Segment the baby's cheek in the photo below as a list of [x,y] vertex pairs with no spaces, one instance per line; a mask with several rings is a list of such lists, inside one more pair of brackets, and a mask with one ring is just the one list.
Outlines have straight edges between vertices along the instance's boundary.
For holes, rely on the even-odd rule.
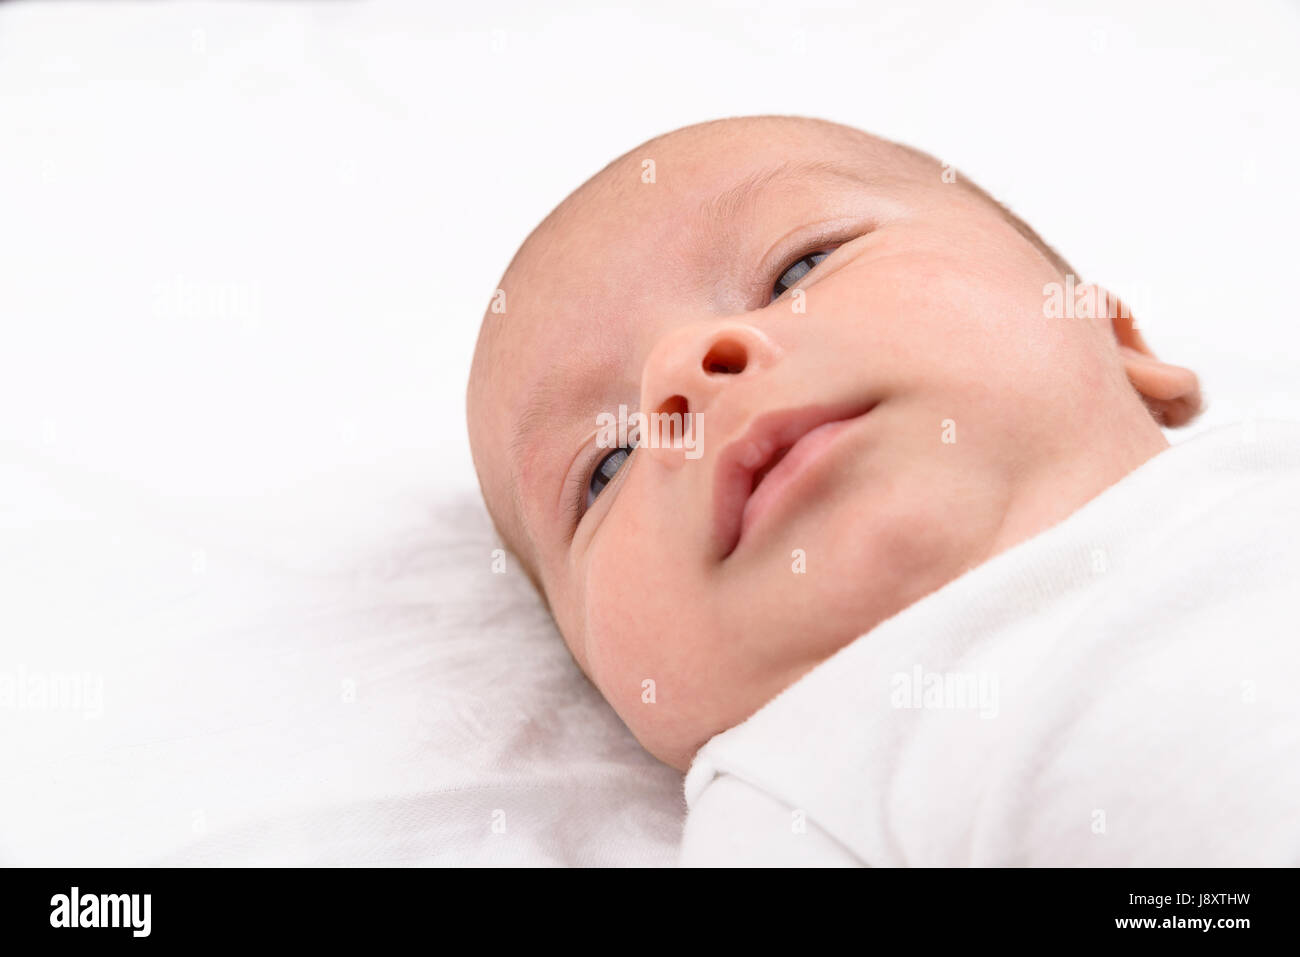
[[605,517],[608,524],[588,553],[585,602],[587,654],[591,679],[619,714],[640,737],[639,723],[652,722],[655,712],[647,709],[659,701],[661,683],[673,674],[680,657],[681,647],[699,627],[692,614],[701,598],[692,590],[700,584],[685,577],[686,562],[673,554],[672,528],[662,522],[658,528],[635,517],[616,517],[614,510]]

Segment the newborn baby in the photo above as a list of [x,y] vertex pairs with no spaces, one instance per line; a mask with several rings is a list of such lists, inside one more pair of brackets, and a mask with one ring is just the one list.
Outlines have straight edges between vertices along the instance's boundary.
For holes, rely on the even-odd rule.
[[[948,722],[928,738],[973,756],[1029,725],[1027,696],[1043,663],[1025,647],[970,672],[1001,677],[1001,720],[955,724],[950,713],[915,711],[939,664],[971,659],[961,631],[935,619],[964,621],[954,603],[994,598],[1011,604],[971,625],[994,648],[1030,604],[1043,648],[1082,613],[1075,586],[1093,588],[1137,554],[1100,527],[1088,541],[1070,540],[1067,569],[1040,553],[1033,568],[1016,565],[1017,545],[1043,539],[1135,472],[1175,455],[1160,427],[1186,424],[1201,408],[1196,374],[1156,358],[1117,297],[1084,282],[1035,232],[965,178],[926,154],[840,125],[791,116],[707,122],[654,139],[610,163],[553,211],[519,248],[484,319],[467,389],[471,446],[484,498],[499,533],[542,593],[576,662],[648,751],[689,775],[687,839],[706,849],[687,863],[739,858],[847,863],[953,862],[952,844],[905,847],[883,795],[899,781],[852,779],[874,762],[897,721],[919,734],[924,720]],[[679,415],[687,436],[659,443],[608,428],[631,412]],[[758,834],[804,835],[787,853]],[[959,589],[992,568],[979,597]],[[1090,833],[1092,803],[1078,809],[1080,834]],[[846,725],[853,740],[827,743]],[[936,794],[942,777],[918,785]],[[1030,580],[1051,565],[1051,582]],[[952,838],[970,841],[969,821]],[[1022,860],[1003,848],[990,858]],[[1137,514],[1161,513],[1147,500]]]

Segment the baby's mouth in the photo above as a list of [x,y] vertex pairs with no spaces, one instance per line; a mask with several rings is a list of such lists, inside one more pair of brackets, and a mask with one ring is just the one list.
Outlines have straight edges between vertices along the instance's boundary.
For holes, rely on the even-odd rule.
[[751,496],[767,475],[781,460],[786,454],[790,450],[791,446],[785,446],[775,452],[769,462],[754,473],[753,482],[750,493]]
[[762,416],[723,449],[715,469],[714,486],[714,536],[720,559],[725,559],[735,550],[746,530],[777,504],[798,481],[804,469],[820,456],[836,435],[853,420],[867,413],[874,404],[845,404],[778,411]]

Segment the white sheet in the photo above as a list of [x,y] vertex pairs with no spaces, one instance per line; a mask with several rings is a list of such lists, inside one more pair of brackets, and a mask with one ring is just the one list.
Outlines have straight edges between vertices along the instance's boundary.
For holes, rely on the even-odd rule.
[[[663,864],[671,861],[680,831],[680,776],[645,755],[572,663],[524,580],[513,568],[493,574],[490,533],[475,500],[434,502],[415,494],[396,510],[379,549],[360,544],[336,566],[304,552],[290,558],[266,555],[273,529],[184,524],[97,478],[41,462],[42,467],[0,467],[0,494],[25,504],[22,519],[5,521],[7,610],[27,623],[22,655],[4,662],[25,692],[0,713],[6,764],[0,856],[6,864],[255,863],[354,864]],[[102,683],[102,697],[69,695],[37,710],[41,684],[88,673]],[[64,585],[75,574],[76,594]]]
[[[478,319],[510,254],[533,224],[581,179],[633,144],[686,122],[739,113],[796,112],[827,116],[912,142],[953,161],[1011,204],[1082,269],[1131,299],[1154,348],[1201,371],[1212,408],[1200,428],[1253,413],[1300,416],[1293,390],[1297,329],[1289,315],[1300,193],[1291,187],[1300,107],[1296,11],[1278,2],[1237,3],[1228,19],[1213,4],[1097,2],[1086,15],[1017,3],[664,5],[627,12],[488,2],[459,9],[453,23],[437,3],[69,3],[0,3],[0,323],[0,568],[0,673],[89,673],[103,677],[103,715],[0,708],[0,862],[17,863],[468,861],[665,863],[673,858],[682,808],[679,776],[647,760],[576,673],[517,575],[491,575],[492,538],[478,503],[463,430],[463,386]],[[490,830],[495,809],[506,811],[506,835]]]

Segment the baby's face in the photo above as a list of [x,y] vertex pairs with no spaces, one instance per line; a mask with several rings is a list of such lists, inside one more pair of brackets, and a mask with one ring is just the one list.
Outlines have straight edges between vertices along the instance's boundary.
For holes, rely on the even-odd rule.
[[[575,659],[649,751],[680,769],[710,736],[739,722],[810,668],[874,625],[1002,549],[1061,517],[1133,465],[1134,448],[1164,440],[1123,376],[1107,322],[1044,318],[1044,284],[1063,280],[1052,262],[994,207],[925,157],[834,127],[767,119],[691,129],[654,142],[615,163],[566,203],[524,247],[503,282],[505,312],[488,312],[469,388],[471,439],[484,493],[504,537],[533,570]],[[598,417],[620,409],[684,411],[699,416],[696,450],[642,447],[628,453],[597,445]]]

